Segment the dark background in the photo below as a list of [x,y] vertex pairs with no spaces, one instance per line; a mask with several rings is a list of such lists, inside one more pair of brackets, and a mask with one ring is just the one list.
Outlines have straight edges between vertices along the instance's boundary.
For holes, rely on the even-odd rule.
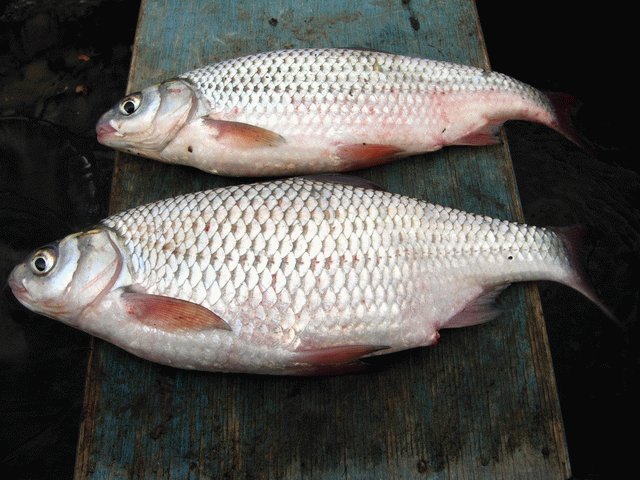
[[[587,224],[604,232],[594,247],[589,269],[601,297],[618,315],[619,325],[609,320],[575,292],[547,281],[539,284],[553,358],[574,479],[618,479],[635,470],[638,395],[633,386],[638,373],[638,297],[640,217],[635,200],[640,191],[637,156],[630,153],[631,125],[636,125],[635,42],[631,44],[630,13],[619,1],[606,4],[544,0],[525,5],[520,1],[476,1],[492,68],[544,90],[567,92],[584,101],[575,118],[578,129],[598,148],[597,158],[586,154],[557,134],[539,125],[511,121],[506,128],[526,220],[537,225]],[[14,300],[4,280],[12,267],[34,248],[68,233],[87,221],[104,215],[113,153],[96,145],[93,127],[99,115],[119,99],[125,90],[139,4],[136,0],[41,1],[33,2],[12,1],[0,18],[0,272],[2,276],[0,306],[0,469],[13,479],[72,479],[89,341],[85,334],[25,312]],[[53,178],[64,188],[43,192]]]

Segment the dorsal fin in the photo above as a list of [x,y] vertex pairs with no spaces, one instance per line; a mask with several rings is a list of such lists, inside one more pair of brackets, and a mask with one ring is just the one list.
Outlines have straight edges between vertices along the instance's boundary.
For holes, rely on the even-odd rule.
[[367,179],[353,175],[337,173],[325,173],[321,174],[306,175],[302,178],[325,183],[330,183],[342,185],[347,185],[352,187],[370,189],[380,191],[387,191],[386,189],[375,183]]

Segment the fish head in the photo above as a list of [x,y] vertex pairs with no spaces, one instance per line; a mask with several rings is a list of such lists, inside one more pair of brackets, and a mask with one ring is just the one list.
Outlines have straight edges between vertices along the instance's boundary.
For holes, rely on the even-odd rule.
[[122,254],[105,229],[95,229],[70,235],[61,240],[37,249],[23,262],[15,267],[10,274],[8,283],[17,300],[30,310],[70,325],[77,327],[85,311],[97,303],[112,290],[122,271]]
[[173,79],[131,94],[125,97],[110,110],[103,114],[96,125],[97,140],[102,144],[122,151],[155,159],[162,160],[161,153],[165,146],[171,141],[184,125],[191,121],[199,111],[209,112],[208,104],[187,79]]

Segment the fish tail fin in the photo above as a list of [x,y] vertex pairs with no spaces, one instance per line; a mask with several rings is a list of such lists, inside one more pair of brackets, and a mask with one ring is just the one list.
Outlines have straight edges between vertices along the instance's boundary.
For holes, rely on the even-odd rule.
[[599,298],[594,287],[591,282],[588,275],[586,266],[587,262],[587,237],[593,237],[597,234],[593,229],[580,225],[569,227],[553,228],[552,230],[558,234],[564,243],[573,273],[568,279],[560,280],[560,282],[580,292],[590,300],[597,306],[617,325],[623,328],[623,325],[615,315]]
[[592,155],[597,156],[597,150],[586,138],[577,131],[572,122],[571,117],[578,109],[582,102],[568,93],[548,92],[545,94],[550,102],[555,114],[555,119],[548,125],[581,148]]

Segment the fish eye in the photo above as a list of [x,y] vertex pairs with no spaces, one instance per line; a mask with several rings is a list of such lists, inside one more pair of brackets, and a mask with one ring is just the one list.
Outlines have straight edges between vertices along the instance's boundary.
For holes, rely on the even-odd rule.
[[52,247],[44,247],[34,253],[31,257],[29,264],[32,271],[37,275],[44,275],[50,272],[55,265],[57,258],[57,251]]
[[136,112],[140,105],[143,96],[139,93],[135,93],[127,97],[122,100],[119,105],[119,109],[120,113],[127,116],[131,115]]

